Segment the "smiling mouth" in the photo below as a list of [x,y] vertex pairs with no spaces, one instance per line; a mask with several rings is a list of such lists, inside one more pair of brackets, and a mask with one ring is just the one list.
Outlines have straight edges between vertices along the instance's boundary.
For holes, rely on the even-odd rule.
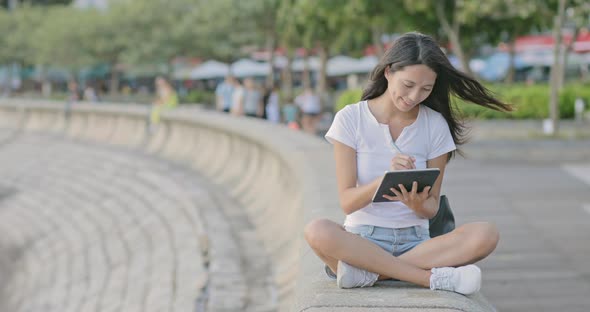
[[414,105],[408,103],[405,99],[401,98],[404,104],[410,107]]

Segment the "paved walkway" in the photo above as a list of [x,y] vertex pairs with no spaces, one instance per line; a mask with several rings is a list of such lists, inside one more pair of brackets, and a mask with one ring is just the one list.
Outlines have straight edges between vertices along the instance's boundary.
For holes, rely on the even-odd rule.
[[278,303],[271,281],[270,267],[249,223],[237,205],[213,190],[198,176],[188,170],[157,159],[123,150],[73,142],[50,136],[24,135],[12,139],[4,133],[0,140],[0,277],[2,284],[0,296],[0,311],[246,311],[275,311]]
[[585,163],[565,164],[557,160],[553,163],[533,164],[507,161],[497,162],[471,160],[467,161],[459,158],[451,162],[446,173],[443,192],[447,194],[460,224],[473,221],[486,220],[495,222],[500,230],[501,240],[495,254],[480,263],[484,273],[482,292],[499,311],[538,311],[585,312],[590,311],[590,215],[590,159]]

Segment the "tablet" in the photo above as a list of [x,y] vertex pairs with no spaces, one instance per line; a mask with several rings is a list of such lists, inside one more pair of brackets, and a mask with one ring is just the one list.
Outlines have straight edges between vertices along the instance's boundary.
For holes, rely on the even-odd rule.
[[372,202],[387,202],[391,201],[382,196],[385,195],[396,196],[390,189],[393,188],[401,192],[401,191],[398,185],[402,184],[409,192],[412,188],[412,184],[414,181],[418,182],[418,192],[422,192],[426,186],[432,186],[440,173],[440,169],[436,168],[429,168],[425,169],[416,169],[392,171],[386,172],[384,177],[379,187],[373,197]]

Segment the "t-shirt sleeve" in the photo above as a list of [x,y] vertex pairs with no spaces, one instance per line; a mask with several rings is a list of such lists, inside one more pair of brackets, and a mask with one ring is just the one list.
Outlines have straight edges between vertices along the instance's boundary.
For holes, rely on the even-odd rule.
[[449,127],[446,121],[443,116],[437,116],[440,118],[436,118],[436,122],[432,123],[435,125],[431,129],[431,134],[430,132],[431,139],[430,150],[427,159],[433,159],[437,157],[450,152],[456,149],[456,147]]
[[350,105],[337,112],[331,125],[328,131],[325,136],[326,140],[332,144],[336,141],[340,142],[356,150],[357,146],[355,136],[356,138],[356,130],[357,122],[353,107]]

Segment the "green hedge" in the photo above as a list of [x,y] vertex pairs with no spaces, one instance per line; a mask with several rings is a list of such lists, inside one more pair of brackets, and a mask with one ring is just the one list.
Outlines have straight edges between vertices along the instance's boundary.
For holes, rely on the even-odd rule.
[[337,112],[349,104],[353,104],[359,102],[362,95],[362,90],[360,89],[352,89],[344,91],[338,96],[335,106],[334,111],[335,112]]
[[180,98],[180,102],[182,103],[191,104],[204,104],[208,106],[214,106],[215,104],[215,93],[211,91],[196,90],[192,90],[185,96]]
[[[487,86],[498,98],[507,103],[513,104],[514,110],[512,113],[502,113],[465,102],[459,99],[455,98],[453,100],[462,115],[469,118],[492,119],[497,118],[520,119],[541,119],[548,118],[549,114],[549,102],[550,90],[548,85],[537,85],[529,86],[516,84],[512,85],[503,85],[499,84]],[[586,110],[589,110],[590,102],[590,87],[582,84],[571,84],[565,86],[559,95],[559,103],[560,117],[566,119],[574,117],[574,103],[577,97],[581,97],[586,103]],[[343,92],[338,98],[335,107],[336,112],[349,104],[359,102],[363,90],[357,89],[351,89]]]

